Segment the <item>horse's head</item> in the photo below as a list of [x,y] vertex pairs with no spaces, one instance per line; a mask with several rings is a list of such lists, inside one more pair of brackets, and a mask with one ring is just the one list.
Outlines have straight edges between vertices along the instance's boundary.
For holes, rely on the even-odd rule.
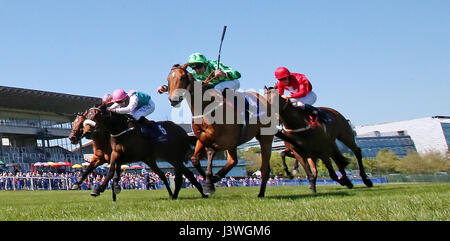
[[101,105],[97,107],[93,107],[88,110],[85,115],[85,119],[83,122],[83,136],[94,131],[98,126],[103,117],[108,113],[109,113],[106,108],[108,107],[104,104]]
[[193,87],[194,80],[193,76],[185,69],[188,67],[188,64],[180,65],[177,64],[172,67],[167,79],[168,83],[169,101],[172,106],[175,106],[182,102],[185,94],[190,91]]
[[86,119],[87,118],[85,116],[87,112],[83,112],[85,113],[76,113],[76,115],[75,119],[72,123],[72,130],[68,137],[72,144],[76,144],[80,141],[83,136],[83,123]]
[[265,96],[269,104],[272,105],[272,108],[275,108],[280,111],[284,111],[290,106],[292,106],[291,100],[283,98],[279,93],[278,89],[273,87],[268,87],[264,86],[264,90]]

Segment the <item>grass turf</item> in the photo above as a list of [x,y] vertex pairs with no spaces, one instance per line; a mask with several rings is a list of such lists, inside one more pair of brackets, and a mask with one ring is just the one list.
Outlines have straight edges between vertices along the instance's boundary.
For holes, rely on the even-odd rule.
[[126,220],[133,220],[164,221],[168,220],[187,221],[247,221],[338,220],[371,220],[382,221],[405,220],[450,220],[450,183],[422,183],[418,184],[391,184],[375,185],[372,189],[361,185],[355,185],[354,190],[339,186],[319,186],[317,195],[312,195],[307,186],[266,187],[266,198],[256,198],[260,187],[246,187],[218,188],[215,194],[203,200],[196,189],[181,189],[178,200],[170,200],[166,190],[123,190],[117,197],[117,202],[112,202],[110,189],[97,198],[89,196],[89,191],[0,191],[0,221],[30,220],[65,221]]

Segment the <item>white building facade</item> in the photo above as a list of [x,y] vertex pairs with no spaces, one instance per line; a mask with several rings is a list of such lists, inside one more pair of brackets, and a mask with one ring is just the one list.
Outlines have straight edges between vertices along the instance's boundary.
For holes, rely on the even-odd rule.
[[414,143],[418,153],[424,154],[428,152],[433,152],[438,151],[445,155],[449,149],[450,143],[450,116],[433,116],[424,118],[393,122],[377,124],[372,125],[356,126],[355,130],[358,136],[374,134],[376,135],[383,132],[394,132],[403,133],[409,135]]

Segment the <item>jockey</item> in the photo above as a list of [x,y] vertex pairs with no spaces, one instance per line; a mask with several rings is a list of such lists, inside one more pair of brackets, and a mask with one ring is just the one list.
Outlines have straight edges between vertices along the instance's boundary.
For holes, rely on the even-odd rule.
[[142,92],[138,92],[132,89],[128,94],[122,89],[117,89],[113,91],[112,99],[113,105],[107,108],[110,111],[115,112],[121,114],[129,114],[133,116],[137,120],[150,114],[155,110],[155,104],[151,99],[150,95]]
[[[293,105],[301,108],[305,110],[308,114],[314,118],[318,117],[326,123],[331,122],[331,120],[327,117],[315,107],[311,106],[316,102],[317,96],[312,90],[312,86],[311,84],[305,75],[298,73],[290,73],[288,69],[284,67],[280,67],[275,70],[275,76],[278,80],[276,87],[283,98],[288,99],[293,103]],[[284,95],[284,90],[288,90],[292,94],[290,96]]]
[[104,95],[102,99],[102,104],[104,104],[108,105],[112,104],[112,95],[107,93],[107,94]]
[[120,114],[129,114],[133,116],[141,124],[146,125],[152,128],[149,134],[144,128],[144,130],[142,130],[144,134],[148,134],[153,138],[158,139],[158,141],[165,141],[165,136],[160,133],[154,133],[153,129],[157,129],[164,134],[166,132],[155,126],[157,125],[154,121],[150,121],[144,117],[150,114],[155,110],[155,105],[151,98],[151,96],[145,93],[132,90],[127,93],[122,89],[115,89],[112,95],[112,99],[113,105],[107,108],[107,110]]
[[[218,67],[217,61],[213,60],[207,60],[203,54],[199,53],[194,53],[189,56],[188,61],[189,67],[193,70],[189,71],[196,79],[200,80],[204,83],[213,86],[217,91],[223,92],[226,87],[233,90],[237,90],[240,86],[239,78],[241,77],[241,74],[237,71],[231,68],[220,63]],[[208,83],[204,82],[207,78],[214,70],[214,76],[212,80]]]
[[[201,80],[205,84],[209,85],[222,93],[227,88],[234,90],[237,90],[240,86],[239,78],[241,77],[241,74],[237,71],[231,68],[220,63],[218,67],[217,61],[213,60],[207,60],[203,54],[199,53],[194,53],[189,56],[188,61],[189,66],[192,70],[188,71],[193,75],[195,79]],[[162,86],[158,89],[158,93],[162,93],[167,91],[167,87]],[[212,72],[214,72],[213,78],[207,83],[205,81]]]

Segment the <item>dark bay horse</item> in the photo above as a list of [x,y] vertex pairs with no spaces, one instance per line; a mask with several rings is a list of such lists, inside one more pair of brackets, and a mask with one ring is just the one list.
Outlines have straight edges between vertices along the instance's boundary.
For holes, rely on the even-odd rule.
[[[87,138],[92,140],[93,155],[87,168],[82,173],[82,174],[76,182],[72,187],[72,190],[77,190],[81,184],[94,169],[105,163],[109,163],[111,154],[112,152],[110,136],[110,132],[104,129],[100,128],[93,128],[88,131],[84,132],[84,124],[88,110],[83,113],[78,113],[75,119],[72,123],[72,130],[69,136],[69,138],[72,144],[76,144],[80,142],[83,137],[87,137]],[[174,196],[173,195],[166,177],[160,168],[155,164],[149,167],[158,175],[165,185],[170,197]],[[96,196],[96,192],[93,192],[92,195]]]
[[190,148],[192,142],[192,138],[188,136],[185,130],[180,126],[170,121],[162,121],[157,123],[167,131],[167,142],[158,142],[150,140],[141,133],[139,123],[130,115],[117,114],[113,112],[107,111],[105,104],[98,107],[89,109],[87,116],[87,121],[83,132],[90,131],[91,128],[101,128],[109,131],[112,151],[110,159],[110,168],[106,177],[100,187],[95,190],[93,194],[98,194],[106,188],[109,182],[114,176],[113,183],[113,192],[121,191],[118,187],[118,181],[120,174],[120,165],[136,161],[142,161],[152,168],[156,167],[156,161],[159,160],[168,162],[174,167],[175,173],[175,188],[172,199],[177,199],[183,181],[182,177],[183,173],[188,179],[199,191],[203,197],[208,197],[203,192],[202,186],[196,179],[193,174],[183,163],[187,158]]
[[[174,65],[171,70],[168,76],[168,88],[169,100],[172,106],[177,106],[185,97],[191,110],[192,116],[192,125],[195,136],[198,138],[195,149],[194,154],[191,159],[193,164],[205,179],[205,193],[214,193],[215,189],[214,184],[226,175],[237,163],[237,147],[255,137],[259,142],[261,149],[261,166],[262,180],[258,197],[264,197],[267,182],[269,177],[270,169],[270,160],[272,147],[272,143],[274,134],[265,133],[265,128],[270,128],[271,124],[263,123],[259,121],[255,123],[242,124],[237,122],[237,118],[242,115],[236,109],[233,104],[229,104],[231,99],[227,94],[225,102],[222,93],[213,89],[208,89],[206,84],[201,85],[186,69],[188,64],[181,65]],[[212,164],[215,153],[223,150],[227,150],[227,164],[213,176],[212,171]],[[264,97],[255,92],[244,92],[262,104],[261,108],[266,110],[268,115],[270,114],[270,107]],[[206,148],[208,163],[206,172],[202,170],[199,160],[199,156],[203,153]],[[223,116],[222,121],[211,122],[208,115],[213,113]],[[274,135],[282,139],[287,140],[280,131]],[[211,98],[203,98],[208,90]],[[223,120],[231,120],[231,123]]]
[[[270,103],[278,103],[279,114],[279,118],[283,126],[283,132],[292,138],[302,148],[297,148],[290,143],[285,142],[286,147],[290,150],[293,155],[303,166],[310,182],[313,193],[316,191],[315,183],[317,178],[317,170],[313,161],[309,163],[305,161],[308,157],[314,160],[320,158],[328,169],[330,177],[335,181],[352,189],[353,185],[346,175],[345,168],[348,164],[348,160],[341,154],[334,140],[339,140],[352,150],[357,159],[361,177],[364,183],[368,187],[372,187],[373,183],[366,175],[362,161],[361,149],[356,145],[354,133],[348,122],[340,113],[333,109],[324,107],[319,107],[319,109],[332,118],[332,122],[325,124],[315,121],[311,121],[309,116],[300,108],[294,107],[290,101],[280,96],[277,89],[264,87],[267,99]],[[342,177],[338,178],[331,163],[330,158],[334,160],[338,167]],[[310,165],[315,169],[315,173],[312,173]]]
[[[109,138],[110,134],[106,131],[99,130],[87,134],[88,138],[92,140],[93,155],[88,166],[72,187],[72,190],[77,190],[81,184],[94,169],[105,163],[109,163],[110,155],[112,151]],[[72,144],[76,144],[80,142],[83,137],[83,124],[86,119],[87,110],[83,113],[78,113],[75,119],[72,123],[72,130],[69,135],[69,139]]]

